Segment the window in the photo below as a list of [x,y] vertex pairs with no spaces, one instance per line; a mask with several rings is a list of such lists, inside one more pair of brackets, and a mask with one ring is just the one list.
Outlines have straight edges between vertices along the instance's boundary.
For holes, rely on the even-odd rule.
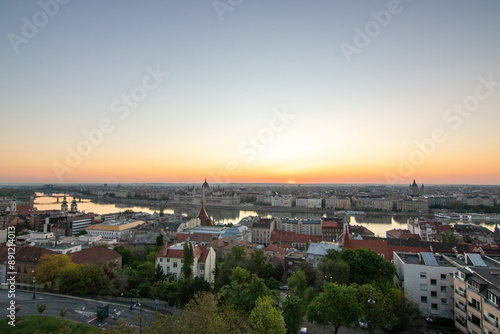
[[431,297],[437,297],[437,291],[431,291]]
[[204,266],[205,267],[203,263],[201,264],[200,265],[200,270],[204,270]]
[[170,268],[168,265],[166,268],[166,272],[169,273],[170,272]]
[[420,272],[420,278],[423,279],[427,278],[426,272]]
[[421,284],[420,287],[421,291],[427,291],[427,284]]
[[449,304],[447,302],[447,299],[446,298],[442,298],[441,300],[441,304],[445,305]]
[[167,258],[167,262],[170,262],[170,258]]
[[436,303],[432,303],[431,306],[431,307],[433,310],[437,310],[438,309],[438,305]]
[[488,292],[488,300],[492,302],[493,303],[498,306],[498,297],[490,292],[489,290]]
[[441,291],[442,293],[446,293],[447,291],[447,287],[445,286],[441,286]]
[[441,274],[440,276],[441,280],[446,280],[447,279],[447,275],[445,274]]
[[430,284],[433,285],[437,285],[437,280],[435,279],[431,279]]
[[421,302],[423,303],[427,303],[427,296],[421,296]]
[[177,273],[173,273],[173,278],[176,279],[177,279]]
[[160,262],[163,262],[163,258],[160,258]]
[[173,267],[176,268],[177,268],[177,262],[173,262]]

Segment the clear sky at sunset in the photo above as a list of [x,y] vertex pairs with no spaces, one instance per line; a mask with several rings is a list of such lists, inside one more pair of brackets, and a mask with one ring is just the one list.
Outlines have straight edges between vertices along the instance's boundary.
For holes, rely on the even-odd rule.
[[209,182],[384,183],[455,183],[500,184],[500,1],[412,1],[196,0],[176,1],[8,0],[0,2],[0,153],[0,182],[201,182],[206,177]]

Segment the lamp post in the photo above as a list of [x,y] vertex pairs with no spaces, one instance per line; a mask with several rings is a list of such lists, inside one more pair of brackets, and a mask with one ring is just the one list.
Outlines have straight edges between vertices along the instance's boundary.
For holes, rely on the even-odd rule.
[[371,297],[368,301],[369,319],[369,324],[368,322],[369,328],[369,334],[373,334],[372,316],[371,313],[371,306],[376,303],[375,302]]
[[142,334],[142,295],[141,297],[139,293],[138,292],[137,296],[141,301],[139,305],[140,307],[140,318],[139,316],[140,322],[140,334]]
[[34,259],[35,265],[33,271],[32,269],[33,277],[33,299],[36,299],[36,284],[35,286],[36,280],[36,270],[37,258]]
[[430,334],[430,329],[429,327],[433,320],[431,317],[427,317],[426,319],[427,323],[427,333]]

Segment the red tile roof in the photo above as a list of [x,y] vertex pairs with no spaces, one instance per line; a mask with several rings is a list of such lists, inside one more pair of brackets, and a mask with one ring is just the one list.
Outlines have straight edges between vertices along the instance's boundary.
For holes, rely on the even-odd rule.
[[338,223],[340,222],[334,221],[325,221],[323,219],[321,223],[322,227],[342,227],[342,224]]
[[277,242],[293,244],[296,243],[307,243],[308,241],[315,242],[322,242],[322,236],[312,235],[297,234],[294,232],[284,231],[278,230],[274,230],[271,235],[271,242]]
[[71,254],[73,259],[73,262],[77,264],[86,263],[93,263],[106,262],[116,260],[120,261],[121,255],[117,252],[111,249],[105,247],[99,246],[85,249]]
[[45,248],[29,246],[26,246],[18,251],[16,254],[16,262],[33,262],[33,264],[36,258],[39,262],[43,255],[52,255],[59,254],[59,253],[49,250]]

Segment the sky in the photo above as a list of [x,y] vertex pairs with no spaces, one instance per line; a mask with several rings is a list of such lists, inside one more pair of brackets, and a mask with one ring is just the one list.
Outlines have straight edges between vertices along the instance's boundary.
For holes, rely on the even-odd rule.
[[500,42],[499,0],[470,1],[396,1],[212,0],[182,1],[8,0],[0,2],[0,153],[0,182],[58,183],[203,182],[205,176],[210,183],[244,182],[409,184],[413,179],[426,184],[500,184]]

